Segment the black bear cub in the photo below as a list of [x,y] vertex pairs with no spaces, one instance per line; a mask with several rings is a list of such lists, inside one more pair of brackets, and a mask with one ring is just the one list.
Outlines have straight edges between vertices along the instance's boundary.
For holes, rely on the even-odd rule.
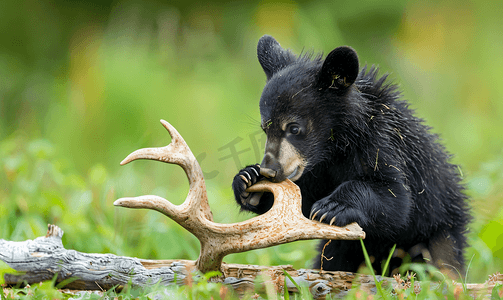
[[[393,245],[409,253],[412,260],[425,260],[441,269],[462,271],[464,264],[463,252],[466,245],[465,235],[470,216],[457,166],[449,163],[450,156],[429,129],[400,96],[396,86],[385,81],[387,76],[377,77],[378,69],[364,67],[360,71],[357,53],[351,47],[337,47],[325,57],[306,55],[297,56],[285,49],[271,36],[263,36],[258,43],[258,59],[267,77],[267,81],[260,100],[261,126],[267,136],[264,158],[260,165],[251,165],[241,170],[235,177],[232,185],[237,203],[245,210],[261,214],[269,210],[274,200],[270,193],[247,193],[246,188],[264,178],[277,182],[290,179],[301,188],[303,214],[312,219],[339,227],[356,221],[366,232],[365,246],[374,263],[374,268],[379,272],[382,261],[386,260]],[[364,261],[360,241],[333,241],[324,249],[323,269],[355,272]],[[320,256],[315,261],[315,269],[320,267]],[[321,241],[320,251],[326,242]]]

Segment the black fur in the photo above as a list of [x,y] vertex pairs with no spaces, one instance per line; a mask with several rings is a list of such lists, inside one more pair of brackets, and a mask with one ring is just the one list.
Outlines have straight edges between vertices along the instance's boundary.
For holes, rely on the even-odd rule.
[[[369,255],[375,258],[375,268],[379,270],[381,261],[387,258],[390,248],[395,244],[406,251],[420,247],[424,258],[432,258],[432,263],[441,268],[450,265],[462,272],[464,264],[463,251],[466,245],[465,235],[470,216],[457,166],[448,162],[450,157],[438,139],[400,96],[396,86],[386,82],[386,75],[379,77],[377,67],[359,69],[357,53],[349,47],[338,47],[326,57],[296,56],[284,49],[270,36],[264,36],[258,43],[258,58],[268,78],[260,101],[261,121],[269,141],[287,137],[281,122],[293,117],[302,123],[303,135],[288,138],[290,142],[307,162],[307,166],[296,184],[300,187],[303,199],[303,214],[326,223],[342,226],[356,221],[368,235],[364,241]],[[356,271],[364,259],[359,241],[332,241],[325,249],[324,256],[333,259],[322,262],[325,270]],[[258,204],[252,205],[245,200],[253,196],[245,193],[246,186],[239,175],[253,167],[260,171],[260,166],[249,166],[236,175],[233,184],[236,200],[242,209],[262,214],[272,206],[273,199],[270,194],[254,195],[260,198]],[[251,174],[253,184],[264,177]],[[315,267],[320,267],[320,257],[315,259]]]

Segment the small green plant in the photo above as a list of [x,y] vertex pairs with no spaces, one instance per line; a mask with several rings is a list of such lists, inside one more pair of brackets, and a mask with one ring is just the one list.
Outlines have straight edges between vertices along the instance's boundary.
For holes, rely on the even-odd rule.
[[290,274],[284,270],[283,271],[285,276],[284,289],[284,298],[285,300],[289,300],[290,298],[287,287],[287,279],[290,280],[297,289],[299,293],[294,294],[294,299],[313,299],[313,297],[309,288],[309,286],[305,286],[305,285],[300,286],[296,281],[294,281]]
[[214,272],[209,272],[203,275],[198,275],[194,276],[191,282],[185,286],[181,288],[181,292],[188,299],[230,299],[233,295],[232,290],[228,287],[219,282],[212,282],[211,278],[220,277],[223,275],[217,271],[212,271]]
[[395,244],[390,251],[389,255],[382,269],[382,276],[387,276],[388,266],[389,268],[389,263],[391,260],[393,254],[396,248],[396,244]]
[[499,300],[503,299],[503,285],[499,284],[498,284],[496,285],[495,285],[492,291],[491,296],[491,300]]
[[3,287],[0,283],[0,299],[2,300],[6,300],[6,296],[5,296]]
[[[385,292],[383,285],[383,281],[378,281],[374,271],[372,265],[370,258],[364,244],[363,239],[360,239],[361,244],[365,259],[366,264],[369,269],[372,276],[373,276],[376,287],[377,290],[379,295],[384,299],[388,298]],[[387,267],[388,269],[389,262],[396,246],[396,244],[391,251],[389,256],[385,264],[385,268],[383,270],[383,274],[385,274]]]

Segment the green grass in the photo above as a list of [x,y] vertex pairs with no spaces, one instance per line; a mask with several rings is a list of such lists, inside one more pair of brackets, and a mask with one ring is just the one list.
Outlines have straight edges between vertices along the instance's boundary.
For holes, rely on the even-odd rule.
[[[112,202],[119,197],[156,194],[180,205],[187,194],[188,183],[180,167],[142,161],[120,167],[118,162],[137,148],[168,145],[169,137],[158,121],[164,118],[178,129],[198,159],[205,173],[210,204],[216,222],[229,223],[251,218],[251,214],[241,214],[234,202],[230,184],[237,171],[245,165],[260,162],[263,151],[264,136],[260,134],[258,103],[265,78],[256,58],[256,41],[264,34],[274,35],[282,45],[298,53],[303,50],[328,52],[337,46],[350,45],[357,50],[362,64],[377,64],[403,89],[403,95],[442,139],[448,150],[455,155],[453,161],[460,165],[473,210],[474,219],[469,229],[469,246],[466,257],[472,259],[467,277],[470,282],[484,282],[490,274],[503,270],[503,150],[503,84],[503,58],[500,54],[503,41],[500,31],[501,6],[491,1],[369,1],[340,3],[322,0],[302,2],[252,1],[240,3],[188,1],[170,6],[160,1],[117,1],[113,5],[43,0],[25,5],[6,0],[0,11],[0,138],[0,238],[19,241],[45,235],[47,223],[55,223],[64,230],[63,242],[67,248],[85,252],[110,253],[154,259],[197,259],[199,242],[176,224],[157,212],[114,208]],[[225,261],[266,265],[292,264],[296,268],[308,268],[316,254],[314,241],[303,241],[271,248],[226,256]],[[231,158],[231,145],[241,153]]]

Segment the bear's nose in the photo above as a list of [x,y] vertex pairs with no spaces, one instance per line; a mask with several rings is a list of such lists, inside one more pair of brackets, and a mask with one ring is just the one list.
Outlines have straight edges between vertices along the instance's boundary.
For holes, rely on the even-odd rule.
[[272,178],[276,176],[277,171],[267,168],[262,168],[261,166],[260,170],[260,174],[268,178]]
[[279,168],[280,170],[280,165],[276,158],[271,154],[270,153],[266,153],[260,166],[260,174],[268,178],[273,178],[277,175]]

